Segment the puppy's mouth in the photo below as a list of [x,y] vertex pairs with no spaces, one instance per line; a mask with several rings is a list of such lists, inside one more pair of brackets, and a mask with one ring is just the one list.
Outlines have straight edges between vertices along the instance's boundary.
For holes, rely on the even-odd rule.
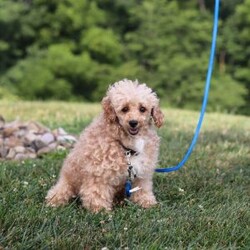
[[139,128],[129,128],[128,130],[131,135],[137,135],[139,131]]

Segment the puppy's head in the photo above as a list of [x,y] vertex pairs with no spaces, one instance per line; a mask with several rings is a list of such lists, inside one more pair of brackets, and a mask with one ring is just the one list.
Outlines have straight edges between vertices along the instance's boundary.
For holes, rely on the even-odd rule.
[[106,97],[103,98],[102,103],[104,112],[107,122],[120,124],[127,133],[132,136],[135,136],[141,132],[146,130],[152,124],[152,120],[157,127],[161,127],[163,123],[164,117],[162,112],[159,106],[159,101],[156,94],[148,87],[144,84],[139,84],[136,80],[135,82],[125,79],[114,84],[108,89]]

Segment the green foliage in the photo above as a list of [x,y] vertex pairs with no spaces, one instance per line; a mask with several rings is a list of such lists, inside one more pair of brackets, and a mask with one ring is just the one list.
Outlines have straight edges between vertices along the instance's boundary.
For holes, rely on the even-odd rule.
[[242,4],[238,5],[234,14],[227,20],[226,26],[224,30],[225,48],[228,54],[228,61],[230,62],[228,70],[232,76],[244,86],[245,86],[248,92],[245,98],[246,104],[242,105],[244,113],[249,114],[250,106],[250,69],[249,71],[250,63],[250,34],[249,30],[250,22],[250,0],[245,0]]
[[[193,109],[200,105],[203,94],[203,88],[205,81],[210,45],[212,24],[210,13],[201,13],[197,10],[193,9],[179,9],[177,2],[173,1],[145,0],[142,5],[133,10],[133,15],[137,18],[140,25],[136,32],[132,32],[126,35],[130,46],[130,51],[138,58],[141,66],[144,70],[141,77],[147,82],[153,82],[155,88],[169,105],[174,104],[179,107],[189,108]],[[236,109],[245,103],[242,97],[245,93],[245,89],[227,75],[218,72],[212,81],[214,82],[210,96],[210,109],[221,109],[227,111],[239,111]],[[226,87],[227,91],[227,95],[222,95],[221,86]]]
[[[219,74],[218,77],[214,78],[211,87],[210,95],[209,99],[208,110],[226,111],[229,112],[237,113],[239,112],[239,108],[243,106],[245,104],[244,99],[246,95],[246,90],[243,85],[237,83],[230,75],[226,74]],[[226,94],[223,93],[226,91]]]
[[83,49],[85,49],[90,52],[91,56],[99,62],[102,63],[112,63],[119,62],[122,49],[117,37],[116,37],[114,33],[110,30],[99,28],[94,28],[90,29],[82,35],[81,44]]
[[[122,78],[138,79],[139,81],[146,82],[158,92],[163,102],[167,105],[185,108],[199,109],[203,91],[208,61],[211,38],[213,3],[205,1],[155,0],[128,1],[96,0],[84,0],[80,1],[66,0],[57,1],[39,0],[28,1],[0,0],[0,84],[15,94],[25,99],[44,99],[77,100],[100,101],[108,85]],[[249,114],[250,104],[249,43],[250,45],[249,26],[250,0],[230,0],[221,4],[221,15],[215,71],[212,81],[212,87],[210,97],[210,109]],[[227,91],[222,94],[221,86],[226,86]]]
[[71,86],[62,78],[57,80],[49,68],[49,66],[43,56],[38,57],[32,57],[28,59],[19,61],[17,65],[9,70],[5,77],[4,81],[6,85],[11,85],[16,84],[15,88],[17,92],[21,97],[29,99],[34,99],[38,98],[45,99],[53,98],[62,99],[67,99],[63,97],[68,96]]

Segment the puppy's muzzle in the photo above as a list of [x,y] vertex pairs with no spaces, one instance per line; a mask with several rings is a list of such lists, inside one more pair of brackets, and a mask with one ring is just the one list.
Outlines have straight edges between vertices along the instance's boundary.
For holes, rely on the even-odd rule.
[[134,120],[130,120],[129,123],[130,129],[129,127],[129,132],[131,135],[135,135],[138,134],[139,130],[138,125],[138,121]]
[[137,124],[138,126],[138,121],[134,120],[130,120],[129,123],[130,127],[132,128],[136,128]]

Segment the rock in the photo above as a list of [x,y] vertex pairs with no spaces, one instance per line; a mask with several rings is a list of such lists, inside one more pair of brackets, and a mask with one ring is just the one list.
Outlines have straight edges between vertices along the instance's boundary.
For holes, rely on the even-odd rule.
[[36,151],[38,151],[42,148],[46,146],[46,145],[41,139],[41,137],[37,137],[39,138],[35,140],[34,143],[34,147]]
[[15,132],[19,130],[20,122],[17,120],[14,121],[6,124],[5,122],[5,126],[3,128],[3,136],[5,137],[9,137],[11,135]]
[[52,150],[56,149],[57,145],[57,143],[55,142],[52,143],[47,146]]
[[38,156],[42,156],[40,155],[45,154],[51,152],[51,149],[48,147],[44,147],[40,149],[39,149],[37,153]]
[[0,130],[3,129],[4,125],[5,125],[5,121],[3,117],[0,115]]
[[62,145],[58,145],[57,148],[57,150],[64,150],[67,149],[63,146]]
[[14,158],[14,160],[19,160],[32,159],[36,158],[36,154],[30,154],[32,153],[28,154],[22,153],[17,153]]
[[14,131],[14,135],[18,138],[21,138],[25,136],[27,132],[27,128],[25,127],[20,127],[18,130]]
[[6,159],[7,160],[14,160],[33,159],[37,157],[52,151],[57,150],[64,150],[68,148],[72,148],[74,144],[77,140],[74,136],[67,133],[63,128],[59,128],[53,131],[52,133],[50,129],[37,122],[32,121],[24,123],[17,120],[7,123],[6,123],[4,119],[0,114],[0,160]]
[[28,130],[35,133],[42,134],[46,132],[49,132],[49,129],[48,129],[42,125],[40,123],[31,121],[32,122],[30,122],[27,124]]
[[61,127],[56,130],[57,131],[57,135],[67,135],[66,131],[62,128]]
[[34,153],[28,153],[26,154],[27,158],[32,159],[34,159],[38,156]]
[[17,132],[17,128],[15,127],[4,127],[3,130],[3,135],[4,137],[8,137],[12,135],[16,130]]
[[61,135],[57,137],[57,140],[60,142],[76,142],[77,141],[75,137],[70,135]]
[[40,128],[39,127],[36,123],[32,122],[29,122],[27,125],[29,132],[30,132],[34,134],[35,133],[39,133]]
[[1,146],[0,149],[0,158],[4,158],[8,155],[9,149],[3,146]]
[[14,160],[22,160],[26,159],[26,155],[21,153],[19,153],[15,155]]
[[12,148],[10,148],[10,149],[7,156],[5,157],[8,159],[14,159],[14,158],[16,154],[15,150]]
[[12,148],[17,146],[22,145],[22,141],[14,136],[13,134],[12,136],[11,136],[7,138],[5,138],[4,143],[5,146],[9,148]]
[[16,154],[17,153],[24,153],[25,151],[25,147],[21,146],[19,146],[15,147]]
[[38,156],[34,153],[28,153],[22,154],[24,153],[20,153],[16,154],[16,155],[14,159],[17,160],[32,159],[34,159]]
[[33,133],[30,131],[29,131],[25,134],[24,139],[25,144],[29,145],[33,144],[31,143],[34,142],[37,138],[37,136]]
[[26,152],[29,153],[34,153],[35,155],[36,152],[34,148],[30,147],[26,147]]
[[44,134],[43,134],[40,140],[45,144],[43,145],[47,145],[46,146],[55,141],[53,140],[55,139],[53,134],[48,132]]

